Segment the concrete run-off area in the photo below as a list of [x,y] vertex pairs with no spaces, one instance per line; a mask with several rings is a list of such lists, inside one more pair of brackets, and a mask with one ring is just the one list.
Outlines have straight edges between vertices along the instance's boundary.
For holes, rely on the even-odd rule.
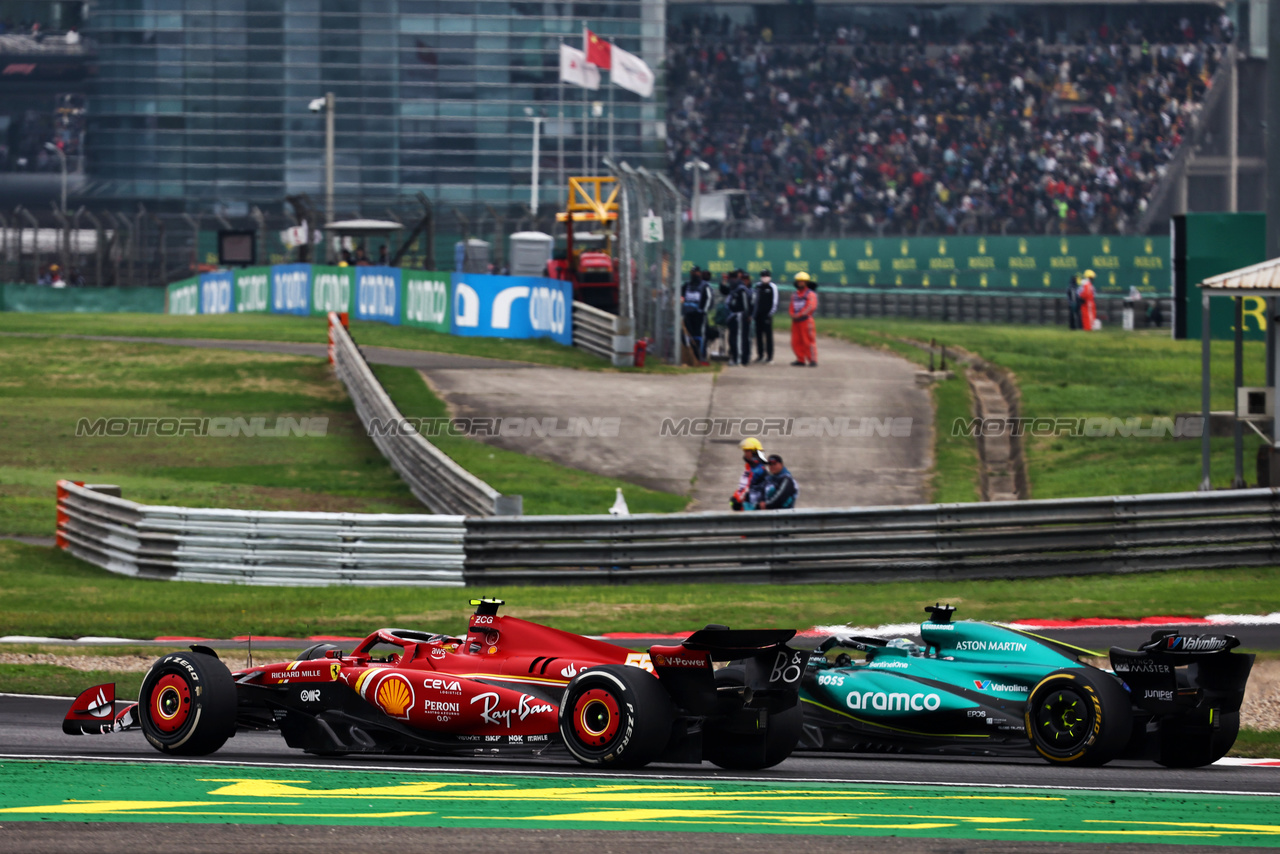
[[687,374],[640,374],[521,366],[508,369],[426,368],[421,372],[458,418],[481,418],[494,434],[475,437],[499,446],[649,487],[690,496],[693,510],[725,510],[743,468],[738,443],[747,436],[760,437],[767,453],[780,453],[801,486],[800,507],[827,507],[908,504],[926,501],[933,440],[932,407],[928,391],[915,385],[915,366],[895,356],[824,337],[819,344],[821,367],[791,367],[781,345],[776,362]]

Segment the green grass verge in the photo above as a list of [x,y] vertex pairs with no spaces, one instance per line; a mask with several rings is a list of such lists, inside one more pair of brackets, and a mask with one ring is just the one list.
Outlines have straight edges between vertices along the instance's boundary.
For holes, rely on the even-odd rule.
[[[138,697],[144,673],[136,671],[80,670],[65,666],[37,664],[0,664],[0,692],[9,693],[74,697],[92,685],[111,682],[116,683],[116,697],[122,701]],[[156,650],[156,658],[162,653]]]
[[576,632],[638,631],[667,632],[696,629],[712,621],[733,626],[794,628],[850,622],[863,625],[920,620],[924,604],[943,601],[958,605],[963,618],[1002,620],[1030,618],[1139,617],[1155,614],[1255,613],[1280,610],[1280,569],[1240,569],[1052,579],[867,584],[765,585],[727,584],[641,584],[624,586],[436,588],[278,588],[137,580],[105,572],[55,549],[0,540],[0,633],[70,638],[89,635],[141,638],[177,635],[230,637],[250,634],[301,637],[322,634],[362,636],[379,627],[394,625],[450,632],[465,631],[470,596],[492,594],[508,601],[506,612]]
[[[343,389],[325,362],[312,358],[73,339],[0,337],[0,436],[0,533],[51,536],[55,525],[55,483],[58,478],[122,485],[126,497],[140,502],[205,507],[370,512],[421,512],[421,507],[366,436]],[[263,417],[273,426],[277,417],[328,418],[325,436],[245,437],[75,436],[77,420],[114,417]]]
[[[431,442],[466,469],[504,494],[523,495],[524,513],[532,515],[605,513],[614,502],[617,488],[622,488],[632,513],[675,512],[685,509],[687,497],[649,489],[623,481],[594,474],[486,444],[469,437],[431,436]],[[416,369],[376,365],[372,368],[379,381],[406,418],[442,418],[448,416],[447,406],[430,390]]]
[[1233,747],[1229,752],[1229,756],[1252,758],[1280,758],[1280,730],[1262,730],[1242,729],[1239,734]]
[[[886,346],[910,356],[909,349],[891,338],[902,337],[961,347],[1014,372],[1021,391],[1024,418],[1142,418],[1147,427],[1152,417],[1173,417],[1180,412],[1200,412],[1200,343],[1195,341],[1174,341],[1158,329],[1129,332],[1113,329],[1090,334],[1049,327],[949,324],[913,320],[820,318],[819,330],[857,343]],[[1186,491],[1198,488],[1200,480],[1200,440],[1117,437],[1029,437],[1024,441],[1033,498],[1043,498]],[[1232,408],[1232,375],[1231,342],[1213,342],[1212,398],[1217,409]],[[1232,474],[1232,439],[1213,439],[1212,478],[1215,487],[1229,487]],[[1264,345],[1256,342],[1245,343],[1245,385],[1262,385],[1265,373]],[[1245,447],[1245,478],[1253,481],[1255,453],[1261,440],[1247,431]]]
[[[177,316],[150,314],[52,314],[4,312],[0,314],[0,331],[60,335],[101,335],[253,340],[322,344],[328,340],[326,318],[252,314]],[[616,370],[605,360],[574,347],[567,347],[547,339],[501,339],[458,336],[412,327],[352,320],[351,333],[359,344],[528,362],[554,366],[598,370]],[[674,367],[652,360],[642,369],[624,370],[657,373],[703,370]]]

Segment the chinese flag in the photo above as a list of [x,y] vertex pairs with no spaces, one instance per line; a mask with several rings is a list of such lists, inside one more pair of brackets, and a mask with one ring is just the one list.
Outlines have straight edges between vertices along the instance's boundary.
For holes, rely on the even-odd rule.
[[600,69],[607,70],[611,69],[611,44],[604,40],[588,29],[584,28],[584,51],[586,55],[586,61]]

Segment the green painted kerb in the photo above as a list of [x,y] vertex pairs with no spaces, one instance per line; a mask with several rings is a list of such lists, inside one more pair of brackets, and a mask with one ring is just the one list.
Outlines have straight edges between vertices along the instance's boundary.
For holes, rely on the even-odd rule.
[[607,777],[583,778],[415,773],[411,767],[392,772],[117,763],[7,761],[0,764],[0,824],[13,821],[79,821],[384,825],[426,827],[515,827],[911,837],[1115,843],[1123,841],[1272,847],[1280,843],[1280,798],[1266,796],[1180,795],[1015,789],[796,783],[786,780],[764,783]]

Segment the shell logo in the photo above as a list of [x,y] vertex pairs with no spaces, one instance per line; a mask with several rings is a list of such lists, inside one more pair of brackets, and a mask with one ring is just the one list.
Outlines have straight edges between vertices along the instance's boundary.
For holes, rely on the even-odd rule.
[[408,713],[414,702],[414,695],[412,687],[405,678],[397,674],[391,674],[385,678],[379,686],[375,694],[375,704],[390,716],[394,718],[405,720],[409,717]]

